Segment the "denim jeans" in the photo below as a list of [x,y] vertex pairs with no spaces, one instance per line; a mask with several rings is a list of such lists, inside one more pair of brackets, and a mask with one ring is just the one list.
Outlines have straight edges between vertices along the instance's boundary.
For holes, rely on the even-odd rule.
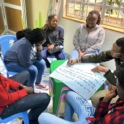
[[[39,93],[37,94],[29,94],[26,96],[20,99],[12,104],[11,104],[7,106],[6,107],[0,115],[1,118],[5,118],[14,114],[24,111],[31,109],[29,113],[29,120],[37,120],[39,115],[46,109],[49,103],[50,99],[49,95],[45,93]],[[21,83],[25,85],[29,85],[28,84],[30,77],[30,76],[29,72],[25,71],[24,71],[10,78],[13,80]]]
[[9,71],[20,72],[25,70],[29,71],[30,75],[30,79],[29,86],[34,87],[34,83],[36,80],[36,83],[40,83],[42,79],[42,74],[43,76],[44,70],[46,65],[44,60],[42,59],[41,61],[35,60],[35,62],[33,63],[34,64],[28,67],[25,67],[20,64],[16,62],[5,62],[6,66],[8,70]]
[[[70,59],[75,59],[79,58],[79,54],[77,50],[75,48],[70,55]],[[84,55],[86,56],[94,54],[98,54],[98,51],[92,51],[94,52],[90,52]]]
[[[43,113],[40,115],[38,119],[39,123],[40,124],[89,124],[90,122],[91,121],[87,121],[86,118],[89,117],[93,117],[94,115],[95,108],[89,103],[86,101],[88,100],[86,100],[76,93],[72,91],[70,91],[66,94],[66,98],[65,113],[64,120],[48,113]],[[74,112],[76,113],[78,117],[78,121],[76,122],[71,122],[73,114],[74,114]]]
[[42,51],[42,56],[46,63],[46,65],[49,69],[50,65],[50,64],[47,58],[49,56],[54,55],[57,59],[58,60],[65,60],[66,59],[65,54],[63,49],[61,52],[57,52],[53,54],[50,54],[47,49],[47,47],[44,47]]

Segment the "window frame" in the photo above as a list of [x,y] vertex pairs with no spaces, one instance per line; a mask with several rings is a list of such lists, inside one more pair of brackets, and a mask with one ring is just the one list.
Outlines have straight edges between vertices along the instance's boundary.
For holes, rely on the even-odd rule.
[[[85,23],[85,20],[74,17],[67,16],[67,0],[63,0],[63,18],[64,18],[78,22]],[[111,30],[122,33],[124,33],[124,28],[114,27],[110,25],[102,24],[100,24],[103,28]],[[102,7],[101,16],[102,19],[104,16],[104,12],[106,8],[117,9],[121,8],[119,7],[117,7],[113,6],[115,7],[107,6],[106,5],[106,0],[103,0],[103,5],[98,5],[97,3],[97,7],[103,6],[105,7]],[[89,3],[87,4],[93,6],[93,3]],[[77,2],[75,3],[79,3],[81,2]]]

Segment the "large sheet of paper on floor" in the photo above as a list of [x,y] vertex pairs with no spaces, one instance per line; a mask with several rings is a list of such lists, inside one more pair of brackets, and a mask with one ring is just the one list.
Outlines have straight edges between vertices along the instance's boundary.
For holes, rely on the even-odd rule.
[[70,67],[67,65],[67,61],[60,66],[52,73],[51,72],[50,77],[54,78],[59,80],[65,84],[80,95],[86,99],[89,99],[100,87],[103,83],[104,83],[105,79],[101,73],[95,73],[90,70],[98,65],[97,64],[91,63],[82,63],[76,64]]

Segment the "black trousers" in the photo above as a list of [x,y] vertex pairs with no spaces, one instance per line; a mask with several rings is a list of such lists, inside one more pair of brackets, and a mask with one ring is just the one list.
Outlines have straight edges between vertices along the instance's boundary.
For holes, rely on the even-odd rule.
[[[14,103],[8,106],[6,106],[6,107],[2,113],[0,115],[1,118],[5,118],[14,114],[25,111],[30,109],[29,116],[29,120],[37,120],[39,115],[46,109],[50,101],[50,98],[48,94],[46,93],[37,93],[32,94],[29,94],[26,96],[20,99]],[[28,85],[29,79],[30,81],[30,76],[28,71],[25,71],[21,72],[18,74],[10,78],[13,80],[21,83],[25,85]]]

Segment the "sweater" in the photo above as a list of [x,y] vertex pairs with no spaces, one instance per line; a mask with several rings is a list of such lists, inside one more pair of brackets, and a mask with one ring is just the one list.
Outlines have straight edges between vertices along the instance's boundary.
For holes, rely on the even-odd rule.
[[101,26],[97,25],[89,32],[88,31],[86,25],[87,24],[81,24],[78,29],[77,29],[73,39],[73,43],[75,47],[75,49],[79,49],[80,48],[82,52],[89,52],[96,51],[100,49],[104,41],[105,35],[105,31]]
[[10,49],[5,53],[4,60],[8,62],[17,62],[21,65],[25,67],[28,67],[33,64],[35,60],[39,60],[39,62],[42,58],[41,52],[35,52],[33,46],[30,41],[28,41],[25,37],[23,38],[22,38],[13,44],[11,48],[10,46]]
[[59,45],[63,45],[64,37],[64,31],[62,27],[57,25],[55,28],[51,29],[47,29],[46,32],[46,36],[47,36],[46,41],[43,45],[44,47],[48,47],[46,46],[53,44],[56,46]]
[[[27,95],[26,91],[25,89],[19,90],[18,90],[20,85],[21,84],[10,79],[3,77],[0,73],[0,112],[1,114],[5,107],[7,107],[9,105],[14,103],[18,100]],[[9,90],[11,89],[16,91],[15,92],[11,92],[10,94]]]

